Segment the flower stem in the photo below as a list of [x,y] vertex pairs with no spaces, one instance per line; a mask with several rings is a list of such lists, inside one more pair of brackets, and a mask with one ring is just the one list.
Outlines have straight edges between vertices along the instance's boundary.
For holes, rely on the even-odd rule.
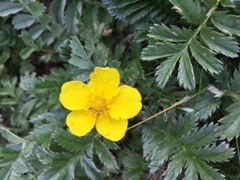
[[127,130],[133,129],[134,128],[152,119],[170,110],[188,101],[199,95],[199,94],[205,90],[206,90],[206,88],[202,90],[202,91],[195,94],[187,98],[181,100],[175,103],[171,106],[151,116],[144,120],[129,127]]

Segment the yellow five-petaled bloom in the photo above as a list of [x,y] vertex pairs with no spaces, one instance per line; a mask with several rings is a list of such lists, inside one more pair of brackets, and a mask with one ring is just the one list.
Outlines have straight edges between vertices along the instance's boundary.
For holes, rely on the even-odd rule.
[[90,76],[90,80],[88,84],[75,80],[64,83],[61,90],[60,97],[60,101],[65,108],[71,111],[67,116],[66,123],[71,133],[77,136],[83,136],[90,132],[95,126],[99,134],[108,139],[113,141],[117,141],[124,137],[127,129],[128,123],[128,119],[133,117],[138,114],[142,107],[141,96],[137,89],[134,88],[127,85],[120,85],[120,77],[119,73],[115,68],[111,68],[107,67],[106,68],[96,67],[93,72]]

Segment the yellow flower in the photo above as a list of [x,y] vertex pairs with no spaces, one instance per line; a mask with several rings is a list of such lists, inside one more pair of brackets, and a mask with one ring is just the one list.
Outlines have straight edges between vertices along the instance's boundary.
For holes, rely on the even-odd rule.
[[126,85],[120,85],[120,76],[118,72],[115,68],[111,68],[107,67],[106,68],[96,67],[94,71],[90,76],[90,80],[88,84],[84,84],[83,82],[79,81],[70,81],[63,84],[60,95],[60,101],[65,108],[71,111],[67,116],[66,123],[71,133],[77,136],[83,136],[90,132],[95,126],[98,133],[108,139],[113,141],[117,141],[124,137],[128,124],[128,119],[133,117],[138,114],[142,107],[141,96],[137,89],[131,87]]

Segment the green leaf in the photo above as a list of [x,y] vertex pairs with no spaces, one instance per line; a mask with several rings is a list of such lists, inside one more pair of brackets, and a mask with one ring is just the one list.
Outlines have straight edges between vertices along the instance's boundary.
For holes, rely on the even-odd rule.
[[221,31],[224,33],[229,34],[234,34],[240,36],[240,20],[238,16],[234,15],[226,14],[228,13],[224,12],[218,11],[219,12],[214,12],[212,15],[211,20],[215,27],[216,27]]
[[[196,161],[192,160],[192,156],[191,159],[187,160],[186,167],[187,165],[187,168],[185,172],[185,179],[193,179],[192,177],[197,180],[198,178],[198,176],[196,176],[196,172],[198,172],[201,179],[216,180],[223,180],[225,179],[223,174],[221,174],[215,169],[211,166],[210,166],[204,162],[198,159]],[[185,156],[186,160],[188,157],[189,156]]]
[[77,25],[79,21],[79,18],[78,20],[77,15],[80,9],[82,9],[82,6],[81,2],[76,3],[78,4],[74,3],[71,3],[67,8],[65,15],[64,21],[65,27],[67,31],[69,34],[73,34],[73,35],[77,33],[78,31]]
[[[163,174],[164,176],[164,180],[172,180],[179,176],[183,170],[185,163],[186,159],[184,158],[183,157],[181,153],[176,153],[171,160],[171,161],[168,165],[167,169],[166,170]],[[195,179],[194,178],[193,174],[192,176],[191,174],[191,180]],[[191,173],[192,175],[192,172]],[[197,175],[197,172],[196,173]],[[186,177],[185,178],[186,180]]]
[[125,22],[126,23],[134,24],[135,23],[147,22],[156,18],[158,18],[158,21],[162,21],[169,22],[176,18],[174,13],[171,10],[171,4],[167,1],[163,1],[155,0],[157,1],[139,0],[131,0],[133,1],[125,0],[103,0],[103,3],[107,5],[108,12],[113,16]]
[[223,124],[219,127],[219,131],[221,134],[221,136],[222,138],[226,138],[230,140],[235,137],[239,137],[240,133],[240,113],[239,115],[240,107],[240,101],[237,99],[232,105],[227,108],[227,111],[230,113],[220,119],[220,123]]
[[22,154],[25,158],[29,158],[33,151],[36,147],[37,144],[36,141],[27,139],[27,141],[26,139],[22,145]]
[[18,14],[15,16],[14,17],[12,21],[13,26],[14,24],[14,29],[19,30],[19,29],[23,29],[32,25],[35,21],[34,17],[32,15],[28,14]]
[[210,29],[211,28],[204,27],[206,28],[202,28],[201,32],[201,36],[207,46],[212,50],[218,53],[224,54],[226,56],[234,58],[239,56],[238,55],[239,49],[238,44],[235,40],[234,42],[234,38],[229,36],[225,36],[222,34]]
[[203,46],[198,42],[195,40],[193,40],[190,46],[191,51],[193,56],[197,61],[205,70],[210,72],[212,74],[218,74],[222,71],[223,67],[222,66],[222,62],[217,59],[213,56],[214,54],[208,49]]
[[180,56],[179,67],[178,78],[180,85],[183,85],[184,89],[190,89],[190,90],[195,88],[196,84],[195,78],[191,61],[187,50],[185,49],[183,52],[181,58]]
[[30,57],[33,52],[37,50],[33,47],[27,47],[23,49],[19,52],[21,53],[19,54],[22,59],[25,60]]
[[201,24],[203,21],[204,17],[204,13],[201,9],[201,8],[200,4],[198,0],[170,0],[170,2],[174,5],[174,9],[176,9],[183,17],[185,19],[189,22],[195,24]]
[[65,130],[59,129],[55,134],[54,132],[53,136],[55,140],[59,145],[68,150],[74,152],[82,151],[87,151],[89,156],[92,156],[93,152],[92,151],[93,145],[92,147],[93,143],[94,142],[90,139],[93,138],[88,136],[82,137],[77,137],[73,135],[69,132]]
[[240,74],[238,70],[236,68],[233,73],[233,78],[230,79],[231,86],[231,90],[234,92],[239,93],[240,91]]
[[172,26],[169,28],[163,24],[162,25],[156,24],[155,25],[150,27],[150,31],[149,32],[148,37],[158,40],[172,42],[185,42],[189,40],[193,35],[193,31],[188,29],[180,29],[180,28],[176,26]]
[[179,60],[179,54],[177,54],[170,57],[159,65],[157,68],[157,70],[155,74],[157,83],[160,88],[164,88],[164,87],[166,84],[174,69],[178,60]]
[[65,0],[56,0],[52,1],[52,2],[50,6],[50,13],[54,21],[58,23],[63,23],[64,17],[64,11],[66,4],[67,1]]
[[10,55],[10,53],[5,51],[0,55],[0,64],[2,65],[9,59]]
[[221,0],[220,3],[222,6],[226,7],[235,8],[236,6],[235,5],[236,1],[228,0]]
[[[0,171],[0,176],[2,180],[9,180],[9,176],[12,170],[11,165],[10,165],[3,167]],[[1,3],[0,5],[1,7]]]
[[1,157],[6,158],[11,158],[8,160],[15,160],[19,155],[18,146],[15,146],[15,147],[17,150],[12,149],[11,146],[11,145],[8,147],[6,147],[0,146],[0,157],[3,158]]
[[96,153],[98,156],[101,162],[104,164],[108,171],[112,172],[116,172],[116,171],[118,168],[117,163],[114,156],[113,155],[109,150],[110,149],[107,149],[106,145],[97,139],[96,141],[95,139],[95,145],[94,143],[95,147]]
[[[215,6],[215,5],[217,2],[217,0],[203,0],[204,3],[209,6]],[[222,1],[223,0],[221,0],[221,1]]]
[[45,6],[42,4],[38,2],[30,2],[28,5],[29,10],[34,17],[35,19],[39,17],[40,16],[42,16],[45,9]]
[[144,48],[141,55],[142,59],[142,60],[146,60],[148,61],[152,60],[159,59],[167,57],[172,56],[175,54],[180,52],[184,47],[183,45],[178,45],[170,43],[159,43],[159,45],[149,45],[148,47]]
[[[178,179],[185,179],[198,180],[200,176],[202,179],[209,179],[213,180],[218,179],[224,179],[222,174],[207,163],[212,162],[222,162],[226,161],[233,156],[233,149],[225,142],[217,146],[215,144],[218,139],[216,138],[217,134],[216,128],[219,126],[212,123],[207,126],[206,125],[201,128],[199,126],[194,120],[192,114],[189,114],[184,117],[181,117],[177,122],[173,122],[171,117],[164,121],[163,117],[159,117],[149,125],[144,126],[142,131],[143,151],[143,155],[149,164],[150,172],[153,172],[159,169],[162,164],[167,161],[167,169],[163,174],[167,180]],[[186,122],[186,127],[184,126]]]
[[70,179],[74,179],[74,173],[75,167],[80,158],[79,155],[74,155],[66,154],[68,155],[63,154],[59,154],[54,157],[54,163],[53,161],[54,166],[50,167],[39,176],[38,175],[38,180],[44,180],[49,179],[47,180],[65,179],[63,178]]
[[57,24],[53,24],[51,27],[52,31],[52,34],[57,37],[60,37],[63,31],[63,27],[61,25]]
[[90,60],[90,59],[87,54],[78,38],[75,35],[70,42],[71,52],[72,50],[71,56],[71,58],[68,62],[73,65],[79,67],[80,69],[84,69],[89,70],[93,69],[93,65]]
[[[48,148],[52,140],[52,136],[53,132],[55,129],[53,125],[45,124],[43,124],[35,128],[31,131],[29,137],[28,135],[26,144],[29,143],[34,147],[34,142],[38,145],[40,145],[46,148]],[[32,151],[31,148],[26,152],[30,152]],[[43,117],[39,117],[40,115],[38,115],[38,118],[44,118],[44,117]],[[45,117],[46,119],[47,117],[47,115],[46,114]],[[34,122],[33,120],[30,121]],[[49,120],[51,119],[49,118],[48,118]],[[28,148],[27,145],[26,148]],[[26,154],[27,156],[27,153]]]
[[179,137],[179,141],[181,142],[181,144],[188,148],[196,148],[210,144],[214,141],[216,137],[216,133],[215,129],[217,128],[217,125],[215,125],[212,123],[208,124],[210,125],[205,125],[200,129],[197,128],[193,131],[186,134],[180,138]]
[[91,29],[94,29],[94,25],[98,23],[98,10],[99,10],[98,6],[94,5],[96,6],[92,5],[94,6],[88,6],[83,13],[84,13],[83,20],[84,24]]
[[124,156],[122,162],[124,166],[123,179],[124,180],[137,180],[142,178],[145,166],[144,165],[145,161],[142,156],[132,152],[127,152],[126,156]]
[[16,32],[11,26],[7,25],[5,25],[0,32],[0,45],[3,46],[14,46],[16,44],[17,36]]
[[101,171],[97,168],[92,160],[93,159],[90,159],[85,156],[81,156],[80,159],[79,163],[81,168],[83,169],[85,173],[88,177],[90,179],[100,179],[100,177]]
[[6,141],[7,140],[11,143],[15,144],[19,144],[24,142],[24,140],[13,133],[6,128],[4,126],[0,125],[0,132],[5,139],[6,137]]
[[210,145],[205,146],[204,148],[198,149],[194,151],[191,152],[193,155],[199,157],[203,160],[210,161],[215,163],[216,162],[222,162],[226,161],[234,155],[234,150],[233,148],[229,148],[229,144],[227,144],[224,142],[222,142],[222,143],[218,145],[214,144],[210,146]]
[[23,10],[23,6],[19,3],[11,2],[0,2],[0,16],[4,17],[10,15],[10,14],[14,14],[22,10]]
[[213,94],[209,92],[208,92],[204,94],[196,105],[194,110],[195,112],[195,113],[194,117],[199,120],[206,120],[210,117],[211,117],[214,112],[218,109],[221,103],[220,99],[213,96]]
[[162,132],[160,133],[150,133],[151,131],[153,132],[153,129],[149,128],[150,129],[145,129],[144,128],[142,137],[143,143],[143,157],[148,161],[150,161],[150,164],[148,165],[151,173],[155,172],[158,168],[159,166],[163,165],[163,164],[173,152],[175,148],[175,146],[173,143],[169,143],[171,138],[170,136],[165,136]]
[[36,25],[32,27],[31,27],[28,32],[31,36],[33,40],[34,39],[35,40],[36,39],[43,33],[44,29],[45,28],[41,25]]

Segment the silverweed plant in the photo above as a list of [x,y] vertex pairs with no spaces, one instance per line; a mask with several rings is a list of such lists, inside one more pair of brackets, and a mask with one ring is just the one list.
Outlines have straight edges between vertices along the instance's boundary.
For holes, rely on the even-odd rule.
[[239,70],[240,12],[240,0],[80,0],[1,0],[0,5],[0,127],[0,180],[97,180],[101,179],[146,180],[158,179],[169,180],[240,180],[240,74]]

